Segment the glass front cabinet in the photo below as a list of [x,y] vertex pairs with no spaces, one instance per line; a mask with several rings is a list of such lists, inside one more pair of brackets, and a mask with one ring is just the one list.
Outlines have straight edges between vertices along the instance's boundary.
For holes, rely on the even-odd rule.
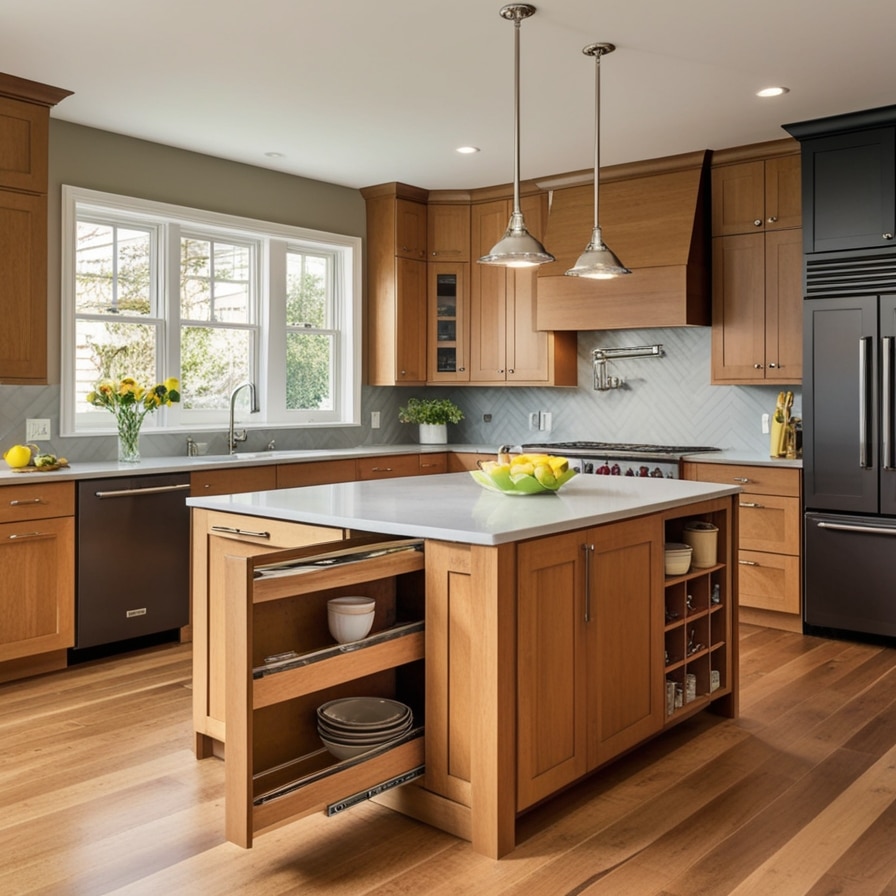
[[465,263],[430,263],[428,264],[429,274],[428,295],[429,307],[429,352],[430,366],[428,382],[469,382],[468,354],[469,348],[469,265]]

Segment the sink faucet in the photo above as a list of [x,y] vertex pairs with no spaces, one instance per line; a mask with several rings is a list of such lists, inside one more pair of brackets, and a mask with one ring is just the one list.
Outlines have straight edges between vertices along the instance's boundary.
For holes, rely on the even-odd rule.
[[238,393],[244,388],[249,388],[251,404],[250,409],[250,413],[257,413],[259,409],[255,384],[250,381],[245,381],[234,388],[230,396],[229,432],[228,435],[228,448],[230,454],[236,454],[236,443],[247,440],[247,433],[245,429],[237,431],[234,430],[234,417],[235,401]]

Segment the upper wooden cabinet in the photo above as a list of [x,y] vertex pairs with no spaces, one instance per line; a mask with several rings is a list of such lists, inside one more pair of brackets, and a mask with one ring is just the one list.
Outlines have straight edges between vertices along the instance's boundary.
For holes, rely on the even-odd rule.
[[430,201],[428,208],[427,233],[428,261],[465,262],[470,261],[470,229],[471,213],[469,201],[457,204]]
[[[712,382],[716,384],[798,384],[802,379],[803,250],[800,224],[800,158],[796,141],[786,140],[727,150],[714,154],[712,174],[713,193],[712,286]],[[767,159],[754,157],[768,153]]]
[[[473,263],[471,267],[470,328],[470,383],[495,383],[537,385],[576,385],[576,333],[555,333],[538,330],[536,320],[536,269],[514,269]],[[506,230],[512,210],[512,200],[503,198],[474,204],[472,208],[471,231],[471,252],[477,258],[486,255]],[[546,213],[546,195],[538,193],[521,198],[521,208],[528,228],[534,235],[541,236]]]
[[393,183],[366,188],[361,191],[367,203],[367,377],[369,385],[423,385],[426,381],[426,300],[426,191],[402,184]]
[[3,271],[3,288],[0,292],[0,315],[4,322],[0,338],[0,383],[41,384],[47,382],[47,200],[49,109],[72,92],[4,74],[0,74],[0,267]]
[[470,378],[469,357],[470,343],[469,315],[470,311],[469,262],[429,262],[428,267],[428,356],[429,370],[427,378],[430,383],[467,383]]
[[721,236],[801,227],[800,157],[797,153],[768,159],[749,161],[737,164],[720,165],[715,157],[712,172],[712,236]]

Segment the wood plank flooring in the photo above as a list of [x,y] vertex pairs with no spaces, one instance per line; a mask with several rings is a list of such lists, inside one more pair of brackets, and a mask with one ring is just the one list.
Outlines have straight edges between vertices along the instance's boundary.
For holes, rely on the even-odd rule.
[[466,843],[369,802],[331,819],[316,815],[260,837],[249,852],[226,842],[223,835],[223,764],[214,758],[197,763],[191,751],[190,646],[176,645],[100,661],[0,687],[0,894],[55,896],[215,894],[366,896],[724,896],[896,895],[896,649],[814,638],[746,625],[741,628],[741,718],[727,721],[705,712],[627,756],[520,822],[523,844],[499,863],[475,855]]

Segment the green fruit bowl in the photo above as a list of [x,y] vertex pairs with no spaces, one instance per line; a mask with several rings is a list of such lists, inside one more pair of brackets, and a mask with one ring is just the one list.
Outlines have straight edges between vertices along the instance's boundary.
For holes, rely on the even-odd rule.
[[556,476],[553,483],[546,484],[540,481],[532,474],[521,474],[513,477],[506,473],[493,475],[481,470],[471,470],[470,474],[477,483],[485,489],[505,495],[520,496],[544,494],[552,494],[558,491],[562,486],[576,475],[576,470],[568,469]]

